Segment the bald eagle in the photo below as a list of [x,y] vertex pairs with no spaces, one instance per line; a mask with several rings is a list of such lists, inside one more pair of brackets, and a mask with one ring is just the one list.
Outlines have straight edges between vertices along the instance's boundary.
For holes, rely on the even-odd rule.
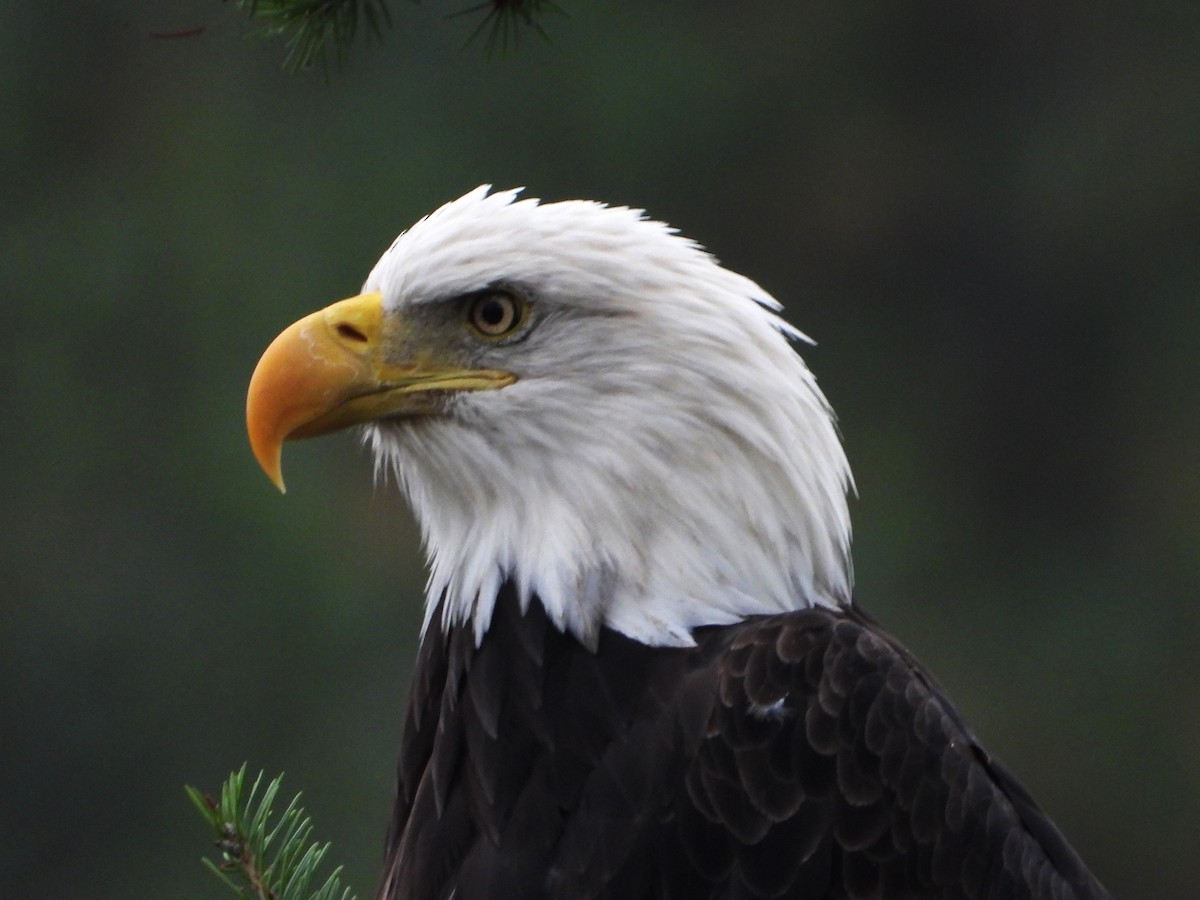
[[792,343],[804,341],[765,291],[643,211],[583,201],[545,203],[483,186],[442,207],[400,235],[369,274],[361,295],[328,306],[287,328],[267,349],[252,378],[246,410],[252,449],[281,490],[281,443],[361,424],[380,473],[394,473],[420,522],[431,566],[424,623],[404,731],[380,900],[805,898],[1103,898],[1109,896],[1016,778],[984,749],[928,672],[852,600],[848,492],[853,483],[830,407]]

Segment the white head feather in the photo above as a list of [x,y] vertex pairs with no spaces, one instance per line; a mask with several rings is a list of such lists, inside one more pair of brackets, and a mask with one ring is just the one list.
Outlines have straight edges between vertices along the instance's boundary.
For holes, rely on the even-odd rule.
[[366,433],[380,470],[393,469],[410,497],[431,561],[425,626],[444,595],[442,627],[471,621],[479,640],[490,624],[497,588],[512,578],[525,604],[536,597],[556,625],[590,643],[603,625],[650,645],[691,645],[695,626],[731,623],[749,615],[850,602],[850,521],[845,497],[852,480],[830,408],[807,367],[788,342],[803,336],[777,316],[777,302],[752,281],[723,268],[696,244],[635,210],[579,200],[544,204],[484,186],[442,207],[399,236],[373,269],[363,289],[382,292],[388,311],[502,285],[522,293],[538,309],[539,319],[525,339],[489,350],[484,364],[517,374],[518,381],[504,389],[460,394],[445,417],[372,424]]

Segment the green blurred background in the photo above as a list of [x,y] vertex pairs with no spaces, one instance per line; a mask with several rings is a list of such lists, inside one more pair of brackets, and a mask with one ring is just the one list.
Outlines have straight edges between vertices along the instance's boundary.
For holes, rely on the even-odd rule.
[[[288,448],[286,499],[259,473],[243,438],[243,390],[259,353],[279,329],[305,312],[352,293],[400,228],[481,182],[524,186],[541,198],[587,197],[647,207],[774,292],[820,345],[804,352],[838,411],[861,496],[854,504],[858,598],[932,667],[988,746],[1018,773],[1117,897],[1193,898],[1200,836],[1200,416],[1200,4],[682,3],[560,1],[570,16],[545,19],[553,43],[530,39],[503,59],[462,44],[477,20],[442,18],[463,3],[392,4],[399,28],[380,46],[358,46],[342,75],[282,74],[282,43],[247,38],[248,20],[217,0],[57,3],[9,0],[0,37],[4,341],[0,419],[0,896],[41,898],[222,897],[199,863],[208,835],[181,791],[185,782],[211,789],[241,762],[287,774],[362,895],[375,887],[424,574],[414,528],[394,488],[373,488],[369,459],[348,435]],[[198,37],[155,40],[150,32],[199,27]]]

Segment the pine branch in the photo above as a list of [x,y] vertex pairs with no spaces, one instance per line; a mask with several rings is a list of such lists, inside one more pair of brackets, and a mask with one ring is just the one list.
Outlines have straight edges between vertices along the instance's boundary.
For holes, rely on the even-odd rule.
[[295,72],[319,64],[324,71],[328,70],[326,47],[332,43],[339,69],[344,65],[346,56],[358,30],[361,19],[365,19],[370,36],[377,41],[382,41],[384,31],[392,27],[391,16],[385,0],[233,0],[236,6],[248,12],[250,16],[263,23],[261,33],[267,36],[286,36],[288,51],[284,64],[284,69]]
[[205,857],[202,861],[222,882],[244,900],[357,900],[350,888],[340,889],[341,867],[336,868],[316,891],[310,893],[311,884],[331,844],[309,843],[312,830],[311,821],[299,805],[300,794],[296,795],[277,819],[273,817],[273,805],[279,791],[282,775],[271,781],[259,797],[258,791],[263,779],[261,771],[246,795],[244,791],[246,769],[245,764],[222,785],[219,801],[189,785],[186,792],[215,834],[215,845],[222,855],[219,864]]
[[469,37],[466,44],[472,43],[486,30],[488,34],[486,47],[489,57],[498,47],[502,53],[518,44],[523,29],[532,29],[544,40],[549,41],[549,36],[536,17],[551,12],[564,14],[562,9],[552,0],[485,0],[479,4],[452,14],[450,18],[486,11],[483,19]]
[[[373,39],[381,42],[385,31],[394,26],[386,0],[231,0],[234,4],[263,24],[259,32],[266,36],[287,38],[288,52],[283,68],[292,72],[318,65],[328,73],[327,47],[333,47],[337,68],[342,68],[362,21]],[[448,18],[483,12],[483,18],[468,40],[469,45],[482,33],[487,32],[487,51],[489,55],[498,47],[503,51],[518,43],[522,32],[531,29],[548,39],[538,18],[550,12],[563,13],[554,0],[484,0],[477,4],[450,14]]]

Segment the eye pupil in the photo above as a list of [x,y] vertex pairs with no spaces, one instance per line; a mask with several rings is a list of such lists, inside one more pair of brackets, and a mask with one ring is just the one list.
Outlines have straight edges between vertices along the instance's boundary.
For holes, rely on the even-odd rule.
[[513,297],[505,293],[493,293],[477,298],[472,304],[469,311],[469,319],[472,326],[483,335],[490,337],[502,336],[511,331],[520,324],[521,308]]
[[480,312],[480,317],[483,322],[488,325],[493,326],[499,325],[504,319],[506,314],[506,309],[502,304],[495,300],[488,300],[483,303]]

